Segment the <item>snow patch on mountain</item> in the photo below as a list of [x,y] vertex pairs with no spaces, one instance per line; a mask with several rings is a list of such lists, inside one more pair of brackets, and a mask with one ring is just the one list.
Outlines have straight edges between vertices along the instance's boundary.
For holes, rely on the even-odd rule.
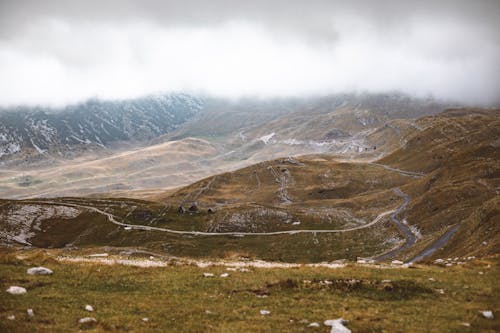
[[267,145],[272,139],[275,135],[275,132],[274,132],[272,133],[271,133],[267,135],[260,137],[259,140],[260,140],[265,144]]
[[171,95],[152,96],[130,100],[112,101],[90,100],[79,104],[67,106],[61,109],[56,109],[37,107],[16,107],[8,109],[0,109],[0,158],[5,160],[8,156],[24,152],[43,154],[56,154],[60,156],[72,156],[82,149],[92,149],[93,146],[105,148],[114,142],[122,142],[126,141],[143,142],[165,134],[174,130],[192,117],[203,108],[203,101],[198,98],[184,94],[169,94]]

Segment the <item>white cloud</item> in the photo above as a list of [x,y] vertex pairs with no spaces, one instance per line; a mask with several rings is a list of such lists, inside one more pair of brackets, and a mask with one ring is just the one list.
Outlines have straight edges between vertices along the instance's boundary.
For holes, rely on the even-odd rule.
[[171,91],[183,91],[229,97],[252,95],[264,96],[291,96],[329,93],[353,90],[379,91],[398,90],[417,95],[432,95],[468,102],[497,102],[499,94],[500,46],[485,37],[479,27],[461,24],[455,20],[436,20],[416,19],[408,21],[397,29],[389,30],[359,17],[346,15],[332,18],[329,28],[332,33],[329,38],[314,42],[250,20],[229,21],[219,24],[166,26],[150,21],[123,21],[108,23],[104,21],[66,21],[61,18],[44,18],[25,28],[22,34],[0,41],[0,105],[39,104],[61,105],[93,97],[108,98],[129,98],[151,93]]

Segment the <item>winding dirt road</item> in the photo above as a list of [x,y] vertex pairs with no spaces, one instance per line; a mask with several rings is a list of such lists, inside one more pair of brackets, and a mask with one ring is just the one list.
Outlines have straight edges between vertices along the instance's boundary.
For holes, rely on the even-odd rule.
[[443,247],[444,247],[449,240],[458,230],[461,224],[457,224],[453,226],[444,234],[436,241],[417,255],[411,259],[406,262],[409,263],[415,263],[424,259],[430,256]]
[[[403,192],[398,188],[393,188],[394,193],[403,198],[404,202],[398,208],[383,212],[370,222],[364,225],[345,229],[323,229],[317,230],[311,229],[307,229],[267,232],[213,232],[191,231],[177,230],[143,225],[129,224],[118,221],[118,218],[112,214],[92,206],[51,201],[42,201],[28,200],[23,202],[37,204],[49,204],[66,206],[89,210],[107,217],[108,221],[116,225],[132,230],[157,231],[180,235],[207,236],[263,236],[282,235],[286,234],[290,235],[304,233],[316,234],[319,233],[341,233],[364,229],[372,226],[379,222],[386,216],[391,214],[390,219],[397,227],[406,238],[405,243],[398,247],[374,258],[377,262],[393,258],[398,254],[414,245],[416,241],[416,237],[409,227],[396,217],[408,206],[410,200],[409,196]],[[457,224],[452,227],[442,236],[435,242],[407,262],[412,263],[417,262],[431,255],[444,246],[459,228],[461,224]],[[384,168],[388,170],[412,177],[421,177],[423,174],[415,172],[406,171],[394,168],[382,164],[374,163],[370,163]]]
[[379,222],[384,217],[398,210],[392,210],[386,211],[378,215],[375,219],[368,223],[360,226],[344,229],[307,229],[267,232],[213,232],[191,231],[177,230],[143,225],[129,224],[118,221],[116,216],[95,207],[83,205],[50,201],[31,201],[24,201],[35,204],[48,204],[59,205],[89,210],[106,216],[109,222],[123,227],[130,228],[129,230],[134,230],[157,231],[181,235],[218,236],[267,236],[287,234],[314,233],[340,233],[358,230],[370,227]]
[[376,261],[380,261],[392,258],[402,251],[407,249],[413,245],[416,241],[416,237],[406,224],[405,224],[396,217],[404,209],[405,209],[409,202],[409,196],[403,192],[398,188],[392,190],[399,196],[403,197],[404,201],[402,205],[391,215],[391,220],[405,236],[406,240],[404,244],[388,252],[374,258]]

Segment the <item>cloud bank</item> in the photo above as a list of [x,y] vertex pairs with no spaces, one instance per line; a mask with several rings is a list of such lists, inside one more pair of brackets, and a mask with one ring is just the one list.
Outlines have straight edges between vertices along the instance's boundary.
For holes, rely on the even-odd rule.
[[179,91],[233,98],[245,96],[275,97],[319,95],[351,91],[383,92],[396,90],[419,96],[432,96],[468,103],[500,103],[500,22],[500,1],[422,1],[414,2],[392,1],[225,1],[221,0],[157,1],[80,1],[0,1],[0,105],[39,104],[60,106],[93,97],[108,99],[130,98],[148,94]]

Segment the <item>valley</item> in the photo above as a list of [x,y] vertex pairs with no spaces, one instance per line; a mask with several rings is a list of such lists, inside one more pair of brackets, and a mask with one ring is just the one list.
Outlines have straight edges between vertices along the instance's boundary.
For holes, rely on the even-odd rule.
[[114,333],[500,333],[500,69],[500,0],[348,1],[107,0],[65,1],[0,0],[0,333],[77,332]]
[[[315,262],[345,259],[370,258],[374,260],[399,260],[411,262],[446,256],[493,255],[496,251],[499,241],[496,229],[499,176],[498,151],[494,146],[498,139],[498,110],[461,110],[456,109],[415,121],[419,129],[404,136],[405,145],[377,160],[371,154],[341,159],[339,155],[322,153],[270,160],[232,171],[217,174],[177,189],[150,192],[142,199],[71,198],[2,200],[3,224],[25,226],[17,235],[7,233],[1,240],[6,245],[13,245],[26,234],[34,235],[23,241],[38,247],[85,246],[126,246],[141,244],[145,248],[183,257],[223,257],[240,255],[257,259],[291,262]],[[58,223],[58,214],[40,218],[29,215],[23,220],[20,210],[46,210],[50,207],[56,211],[65,207],[78,210],[77,215]],[[200,139],[184,139],[165,145],[183,145],[200,151],[192,158],[200,160],[216,152],[209,143]],[[181,157],[184,161],[188,152],[180,147],[177,155],[169,155],[155,146],[146,149],[152,158],[160,157],[159,166],[166,169],[170,158]],[[121,167],[120,158],[109,158],[104,165]],[[137,152],[122,154],[132,165]],[[449,200],[444,209],[439,209],[440,200]],[[95,161],[83,167],[99,166]],[[478,204],[483,215],[477,216]],[[430,151],[426,142],[433,143]],[[442,194],[449,190],[452,195]]]
[[[320,145],[321,149],[311,152],[311,144],[325,135],[319,132],[304,133],[309,142],[297,144],[283,143],[283,134],[261,135],[273,129],[275,123],[251,136],[238,130],[212,137],[179,134],[196,124],[196,118],[180,128],[175,139],[114,153],[96,160],[82,156],[23,177],[24,185],[13,185],[12,180],[17,171],[4,170],[1,184],[9,195],[0,200],[0,266],[17,273],[3,274],[2,287],[13,282],[28,286],[30,296],[18,300],[9,297],[0,304],[0,311],[18,315],[26,302],[37,309],[37,326],[65,330],[73,323],[55,319],[33,295],[50,293],[52,302],[68,309],[73,307],[59,293],[73,293],[75,286],[65,285],[64,279],[73,279],[75,272],[85,271],[88,277],[78,287],[108,289],[92,280],[104,277],[132,285],[144,278],[152,289],[152,281],[181,279],[193,282],[182,288],[188,299],[174,301],[183,306],[171,309],[172,318],[209,284],[220,294],[227,295],[245,315],[227,326],[228,330],[253,328],[248,319],[256,320],[257,331],[280,329],[301,332],[318,316],[325,317],[325,308],[309,298],[314,297],[325,304],[340,297],[347,305],[334,311],[353,320],[349,327],[363,331],[374,324],[366,318],[373,318],[385,329],[405,330],[409,325],[380,315],[388,301],[395,302],[408,314],[424,305],[435,311],[442,300],[455,304],[454,313],[443,314],[442,321],[422,322],[416,316],[399,314],[417,331],[456,330],[463,322],[485,331],[494,331],[498,322],[481,319],[478,309],[498,307],[494,294],[484,281],[498,277],[500,159],[498,145],[500,138],[500,111],[496,109],[449,109],[443,112],[415,119],[389,120],[382,125],[354,132]],[[156,297],[148,289],[140,291],[140,298],[150,300],[140,309],[147,321],[137,319],[134,310],[127,314],[99,310],[98,324],[80,325],[80,329],[114,330],[116,317],[126,321],[118,330],[160,331],[167,324],[153,309]],[[208,324],[216,332],[227,329],[213,324],[212,311],[228,318],[230,305],[219,301],[215,312],[200,295],[204,310],[195,308],[191,311],[197,322],[186,321],[190,332]],[[279,314],[290,296],[304,300],[315,313],[310,319],[299,319],[294,311],[302,312],[300,305],[265,323],[251,314],[261,308]],[[23,279],[21,270],[33,264],[51,266],[58,274],[44,279],[58,282],[58,288]],[[100,309],[108,303],[113,309],[129,288],[119,287],[106,302],[101,291],[91,296]],[[463,282],[471,289],[466,293],[458,291]],[[66,318],[76,317],[78,311],[68,310]],[[1,322],[0,327],[8,329],[15,323]],[[466,280],[454,284],[457,273]],[[23,332],[25,324],[17,323],[16,329]],[[344,141],[351,149],[339,149]],[[289,121],[288,112],[280,121]],[[259,300],[262,294],[270,301]]]
[[[39,117],[34,120],[27,116],[27,122],[50,124],[59,112],[69,119],[66,123],[83,122],[82,127],[94,132],[83,131],[79,142],[62,136],[72,129],[57,121],[51,128],[51,135],[33,130],[21,135],[18,141],[9,140],[22,130],[9,126],[4,142],[24,147],[22,151],[0,156],[0,190],[3,198],[20,199],[34,197],[84,196],[95,195],[130,196],[141,198],[144,193],[153,194],[189,184],[214,174],[235,170],[264,161],[291,156],[326,153],[342,159],[375,159],[398,147],[400,138],[415,129],[412,118],[422,114],[434,114],[442,110],[449,104],[431,99],[415,99],[402,94],[341,94],[321,98],[230,101],[181,95],[154,96],[137,100],[106,102],[93,101],[63,110],[45,110],[47,118],[38,109],[22,111]],[[109,137],[109,129],[98,125],[102,119],[111,119],[103,124],[124,123],[120,139],[100,144],[94,137]],[[160,116],[161,109],[172,113],[190,110],[182,119]],[[6,118],[6,126],[10,123],[9,112],[0,110],[0,120]],[[125,127],[130,121],[144,123],[133,128]],[[91,107],[92,115],[81,119],[85,109]],[[32,146],[31,140],[47,152],[40,153]],[[131,111],[122,115],[117,110],[126,106]],[[16,125],[30,127],[18,118]],[[155,122],[161,123],[163,128],[156,127]]]

